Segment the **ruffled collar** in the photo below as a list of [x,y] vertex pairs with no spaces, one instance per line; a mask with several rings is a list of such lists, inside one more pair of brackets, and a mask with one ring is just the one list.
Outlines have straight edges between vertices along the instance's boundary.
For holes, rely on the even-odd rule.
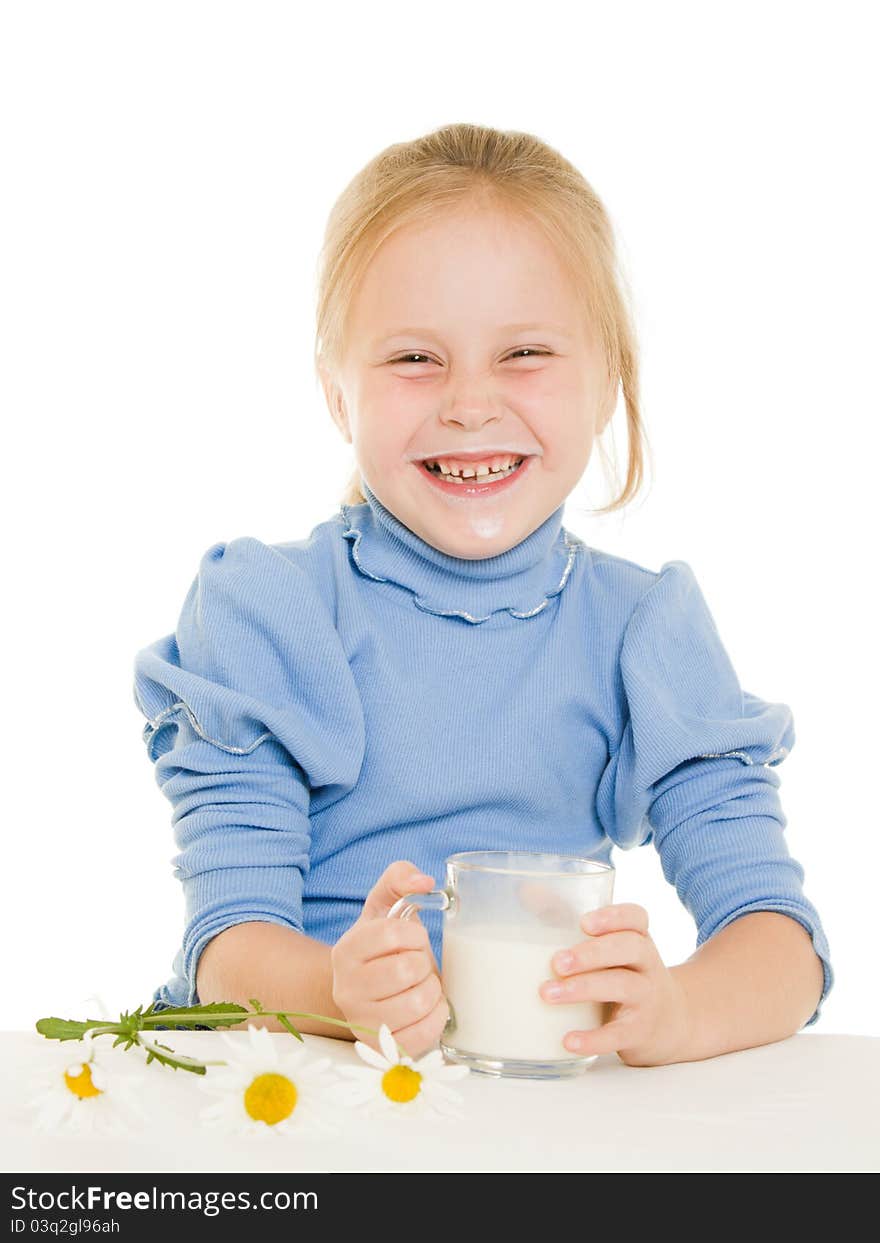
[[412,592],[416,606],[426,612],[459,617],[474,624],[486,621],[495,612],[506,610],[515,618],[530,618],[541,612],[568,582],[580,541],[562,527],[563,504],[524,540],[507,551],[482,559],[459,558],[442,552],[419,537],[380,502],[364,481],[360,482],[367,502],[353,506],[341,505],[344,524],[343,538],[350,541],[350,556],[355,567],[363,576],[381,582],[390,581]]

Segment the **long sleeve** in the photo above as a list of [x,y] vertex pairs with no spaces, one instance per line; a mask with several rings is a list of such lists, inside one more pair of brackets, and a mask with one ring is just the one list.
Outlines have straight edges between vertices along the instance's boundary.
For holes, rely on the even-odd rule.
[[302,893],[309,867],[311,790],[338,785],[340,797],[356,783],[364,754],[364,723],[359,695],[331,615],[307,574],[282,553],[250,537],[213,545],[205,554],[183,605],[176,631],[140,651],[135,658],[135,703],[148,720],[142,733],[158,784],[173,806],[174,837],[180,853],[172,860],[185,894],[185,930],[174,968],[187,984],[186,1004],[197,1004],[196,971],[201,952],[211,938],[234,923],[257,920],[273,921],[303,932]]
[[806,927],[825,970],[822,998],[806,1027],[815,1023],[834,980],[827,941],[817,910],[803,893],[804,869],[789,853],[783,830],[787,822],[780,804],[778,767],[795,741],[792,713],[785,704],[767,702],[742,689],[693,572],[684,561],[667,562],[636,607],[625,629],[620,654],[620,674],[627,712],[620,742],[603,775],[596,804],[606,832],[624,850],[653,839],[665,876],[696,923],[698,945],[746,912],[765,910],[786,913]]

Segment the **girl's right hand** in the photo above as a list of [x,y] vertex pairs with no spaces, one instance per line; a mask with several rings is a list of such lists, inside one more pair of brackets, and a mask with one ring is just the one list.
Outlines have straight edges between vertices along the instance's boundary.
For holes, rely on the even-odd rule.
[[[433,879],[424,875],[409,861],[397,861],[388,867],[368,895],[359,918],[331,949],[333,1000],[348,1021],[377,1029],[386,1023],[397,1042],[410,1057],[418,1057],[437,1045],[449,1015],[429,937],[417,914],[407,919],[388,919],[386,915],[396,901],[407,893],[428,892],[435,887]],[[379,1052],[378,1037],[354,1030],[355,1037]]]

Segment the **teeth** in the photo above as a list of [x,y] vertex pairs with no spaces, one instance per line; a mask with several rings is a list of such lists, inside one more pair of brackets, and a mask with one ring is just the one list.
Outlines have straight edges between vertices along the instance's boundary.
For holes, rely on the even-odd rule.
[[442,475],[447,481],[462,484],[466,479],[477,478],[482,482],[495,482],[507,477],[523,462],[523,458],[507,458],[498,460],[505,465],[493,463],[491,468],[487,463],[481,463],[474,465],[449,465],[428,460],[424,462],[425,467],[433,473]]
[[438,468],[442,475],[465,478],[480,477],[509,470],[514,464],[518,464],[524,459],[513,457],[508,455],[477,464],[456,463],[453,458],[450,462],[431,460],[426,460],[424,464],[430,469]]

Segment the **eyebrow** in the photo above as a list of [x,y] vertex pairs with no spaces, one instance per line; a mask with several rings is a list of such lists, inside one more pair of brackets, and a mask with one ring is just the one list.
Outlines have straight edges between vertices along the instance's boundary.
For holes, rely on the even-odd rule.
[[[548,330],[569,340],[573,339],[564,325],[547,322],[545,323],[513,323],[500,326],[499,331],[505,333],[512,333],[542,331]],[[380,346],[393,339],[404,336],[423,337],[433,337],[435,334],[433,329],[421,327],[403,327],[377,340],[374,345]]]

